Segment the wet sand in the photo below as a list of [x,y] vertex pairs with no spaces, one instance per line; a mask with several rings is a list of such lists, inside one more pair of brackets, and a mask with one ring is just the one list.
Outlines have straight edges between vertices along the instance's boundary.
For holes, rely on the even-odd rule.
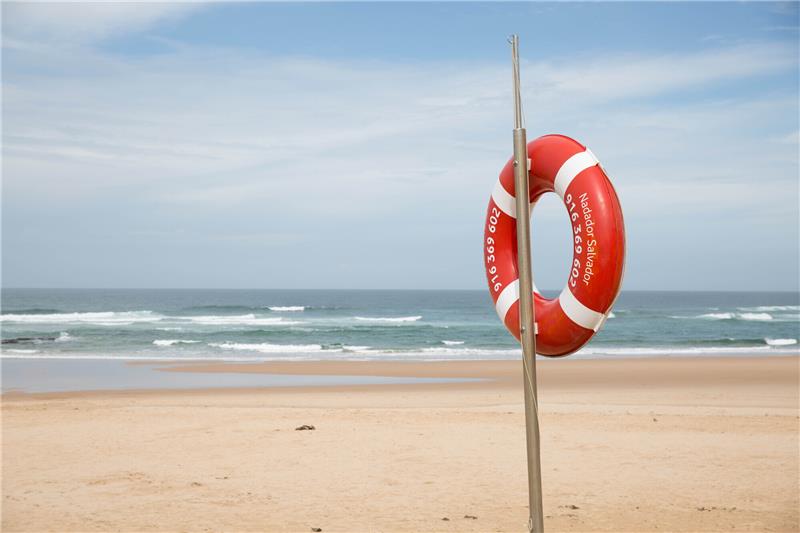
[[[527,514],[524,423],[519,362],[503,361],[426,363],[348,362],[162,365],[165,372],[266,372],[272,374],[468,378],[482,378],[479,382],[315,387],[5,394],[2,409],[2,531],[311,531],[524,531]],[[551,531],[645,531],[798,530],[800,517],[798,357],[687,358],[539,361],[545,528]],[[302,423],[316,426],[314,431],[295,431]]]

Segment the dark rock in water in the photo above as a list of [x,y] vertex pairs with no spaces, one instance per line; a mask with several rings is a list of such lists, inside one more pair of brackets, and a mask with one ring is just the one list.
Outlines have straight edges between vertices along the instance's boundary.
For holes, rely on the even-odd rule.
[[317,533],[322,532],[322,530],[321,528],[313,527],[312,526],[311,531]]
[[447,517],[444,517],[440,520],[444,521],[448,521],[451,520]]
[[467,515],[469,514],[465,515],[464,514],[464,519],[468,519],[477,520],[478,517],[473,515]]
[[40,341],[55,341],[57,337],[18,337],[16,338],[6,339],[2,339],[2,344],[16,344],[33,342]]
[[577,510],[580,509],[579,507],[573,504],[570,504],[561,506],[560,507],[573,510]]
[[307,425],[305,424],[295,428],[295,430],[301,431],[304,430],[314,430],[316,429],[315,426],[311,425]]

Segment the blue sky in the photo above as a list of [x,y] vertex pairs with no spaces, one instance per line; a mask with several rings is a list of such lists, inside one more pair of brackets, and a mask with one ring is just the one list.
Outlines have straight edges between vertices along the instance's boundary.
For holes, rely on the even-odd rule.
[[[610,174],[623,204],[629,238],[625,289],[702,290],[799,290],[798,102],[798,3],[453,3],[37,4],[5,2],[3,6],[3,127],[3,286],[67,287],[484,288],[481,248],[483,216],[496,175],[510,154],[511,104],[508,33],[520,33],[523,87],[529,139],[550,132],[566,133],[591,147]],[[534,263],[537,286],[559,290],[567,276],[570,226],[558,200],[548,196],[534,211]]]

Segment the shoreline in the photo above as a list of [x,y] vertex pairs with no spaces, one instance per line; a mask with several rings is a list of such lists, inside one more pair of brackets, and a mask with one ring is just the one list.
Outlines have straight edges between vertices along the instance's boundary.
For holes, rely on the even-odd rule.
[[[224,361],[216,362],[200,361],[186,365],[181,361],[162,362],[157,365],[161,371],[176,372],[233,373],[305,374],[310,373],[321,375],[364,375],[406,377],[484,378],[496,381],[520,379],[522,360],[489,360],[370,361],[358,361],[348,360],[233,362]],[[606,365],[617,366],[696,366],[718,361],[726,361],[732,366],[747,365],[764,361],[795,359],[800,362],[800,354],[788,355],[746,356],[641,357],[581,359],[537,357],[536,366],[539,371],[561,377],[567,375],[560,371],[557,365],[581,365],[599,370]],[[615,374],[604,377],[619,376]]]
[[[160,375],[204,376],[206,382],[214,375],[252,377],[262,376],[274,378],[262,385],[258,384],[207,386],[187,386],[118,387],[32,392],[21,390],[3,391],[0,397],[3,401],[41,397],[62,397],[169,393],[194,392],[220,393],[242,391],[300,392],[333,391],[354,388],[363,389],[384,388],[424,390],[441,388],[475,390],[505,388],[515,389],[522,386],[521,360],[417,361],[271,361],[253,362],[205,361],[119,361],[96,359],[137,371],[147,370],[156,384]],[[584,387],[595,389],[640,389],[654,386],[687,388],[707,384],[713,366],[714,382],[727,381],[740,384],[764,382],[798,382],[797,371],[800,366],[800,356],[788,355],[766,356],[716,356],[615,358],[603,359],[537,358],[538,388],[578,389]],[[293,383],[291,378],[304,377],[342,377],[344,381],[314,384]],[[383,383],[358,382],[363,378],[390,378]],[[776,373],[772,369],[776,363],[787,370]],[[281,383],[281,376],[286,376],[286,383]],[[416,379],[422,382],[403,382]],[[31,360],[45,364],[43,360]]]

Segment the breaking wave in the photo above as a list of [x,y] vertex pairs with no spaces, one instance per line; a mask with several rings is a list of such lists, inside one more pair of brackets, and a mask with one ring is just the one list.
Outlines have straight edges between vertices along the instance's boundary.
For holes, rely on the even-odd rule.
[[764,321],[773,320],[773,316],[765,312],[744,312],[742,313],[726,312],[720,313],[709,313],[690,317],[678,316],[674,316],[671,318],[693,318],[713,320],[734,320],[757,321]]
[[187,319],[193,323],[203,325],[255,325],[259,326],[282,325],[290,325],[301,324],[301,322],[293,321],[287,321],[280,317],[257,317],[253,313],[244,315],[224,316],[214,315],[190,317],[177,317],[183,319]]
[[263,353],[305,353],[322,351],[323,347],[319,344],[297,345],[284,345],[265,343],[240,343],[226,342],[224,343],[210,343],[209,346],[227,350],[240,350],[253,351]]
[[126,325],[144,322],[158,322],[165,316],[149,311],[110,312],[88,312],[54,313],[45,314],[35,313],[23,314],[13,313],[0,315],[0,322],[49,324],[84,323],[99,325]]
[[[260,317],[253,313],[233,315],[172,316],[146,311],[112,312],[83,312],[40,314],[22,314],[12,313],[0,315],[0,322],[24,324],[77,324],[111,326],[123,326],[135,324],[154,323],[189,323],[201,325],[248,325],[257,326],[280,325],[293,325],[302,323],[286,320],[282,317]],[[176,326],[155,328],[164,331],[177,331],[182,328]]]
[[225,350],[236,350],[275,354],[302,353],[316,353],[320,352],[335,353],[349,352],[354,353],[363,353],[374,352],[370,346],[361,346],[341,344],[337,343],[331,344],[284,344],[262,343],[242,343],[226,342],[224,343],[210,343],[209,346],[219,348]]
[[742,311],[770,312],[771,311],[800,311],[800,306],[796,305],[774,305],[770,306],[743,307],[737,308]]
[[395,323],[410,322],[415,322],[421,320],[422,316],[393,317],[365,317],[357,316],[353,318],[358,321],[379,322]]
[[794,345],[798,343],[798,339],[794,339],[782,338],[776,339],[764,338],[766,344],[770,346],[789,346]]
[[159,339],[153,341],[153,345],[160,346],[166,347],[171,346],[178,344],[196,344],[202,341],[193,340],[171,339]]

